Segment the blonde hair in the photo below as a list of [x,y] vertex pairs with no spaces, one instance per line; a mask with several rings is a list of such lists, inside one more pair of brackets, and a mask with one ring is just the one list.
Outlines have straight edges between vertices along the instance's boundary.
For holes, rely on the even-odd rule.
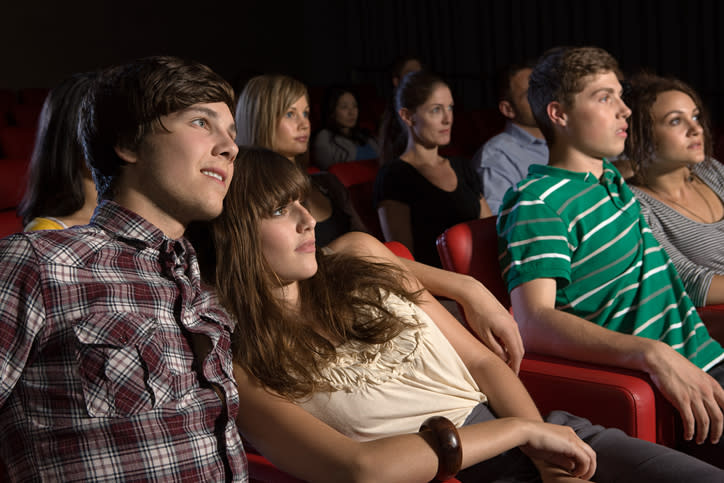
[[237,136],[236,141],[238,145],[256,146],[275,150],[274,141],[278,125],[281,118],[293,103],[303,96],[309,101],[308,93],[305,85],[296,79],[283,75],[261,75],[250,79],[242,91],[237,102],[235,118],[237,127]]

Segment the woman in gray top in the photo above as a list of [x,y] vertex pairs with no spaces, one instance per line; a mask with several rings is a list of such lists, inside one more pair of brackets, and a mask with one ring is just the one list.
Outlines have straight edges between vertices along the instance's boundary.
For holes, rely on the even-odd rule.
[[634,175],[628,180],[641,205],[644,215],[654,234],[669,255],[684,283],[687,291],[697,306],[724,303],[724,175],[724,167],[711,157],[711,135],[699,95],[689,86],[677,79],[642,74],[633,78],[626,102],[632,110],[629,133],[624,154],[631,162]]

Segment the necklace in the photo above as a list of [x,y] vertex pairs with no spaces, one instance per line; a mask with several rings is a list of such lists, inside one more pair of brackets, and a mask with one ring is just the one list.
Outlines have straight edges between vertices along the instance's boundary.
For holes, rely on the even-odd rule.
[[702,193],[700,192],[695,183],[698,182],[693,175],[690,175],[687,181],[691,183],[693,191],[703,200],[706,205],[708,210],[709,218],[705,218],[681,204],[677,202],[667,194],[660,192],[656,190],[648,184],[645,185],[650,191],[654,193],[660,198],[667,201],[699,220],[708,224],[713,223],[717,220],[714,212],[714,208]]

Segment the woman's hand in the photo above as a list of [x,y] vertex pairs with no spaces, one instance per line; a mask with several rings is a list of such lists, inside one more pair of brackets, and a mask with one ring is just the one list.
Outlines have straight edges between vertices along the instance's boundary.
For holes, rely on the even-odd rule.
[[508,311],[492,297],[488,290],[480,284],[480,293],[475,296],[466,297],[460,301],[468,325],[484,345],[499,357],[518,375],[520,366],[524,353],[524,347],[517,323]]
[[592,448],[577,436],[571,427],[535,421],[525,421],[528,442],[519,448],[534,461],[541,472],[544,481],[551,481],[551,477],[566,476],[561,474],[553,468],[548,468],[549,465],[563,469],[571,476],[587,480],[591,478],[596,470],[596,455]]

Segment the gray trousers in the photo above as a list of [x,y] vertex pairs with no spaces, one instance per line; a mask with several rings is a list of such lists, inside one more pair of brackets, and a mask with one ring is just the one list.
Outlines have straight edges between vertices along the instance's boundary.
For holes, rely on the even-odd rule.
[[[693,457],[673,449],[628,436],[618,429],[606,429],[601,426],[593,425],[587,420],[562,411],[553,411],[545,420],[550,423],[570,426],[578,435],[592,447],[597,454],[597,470],[592,480],[599,483],[608,482],[672,482],[724,482],[724,471]],[[484,461],[458,473],[457,478],[463,482],[540,482],[540,475],[530,459],[517,447],[489,460]],[[463,424],[467,425],[496,418],[485,404],[481,404],[475,408]]]

